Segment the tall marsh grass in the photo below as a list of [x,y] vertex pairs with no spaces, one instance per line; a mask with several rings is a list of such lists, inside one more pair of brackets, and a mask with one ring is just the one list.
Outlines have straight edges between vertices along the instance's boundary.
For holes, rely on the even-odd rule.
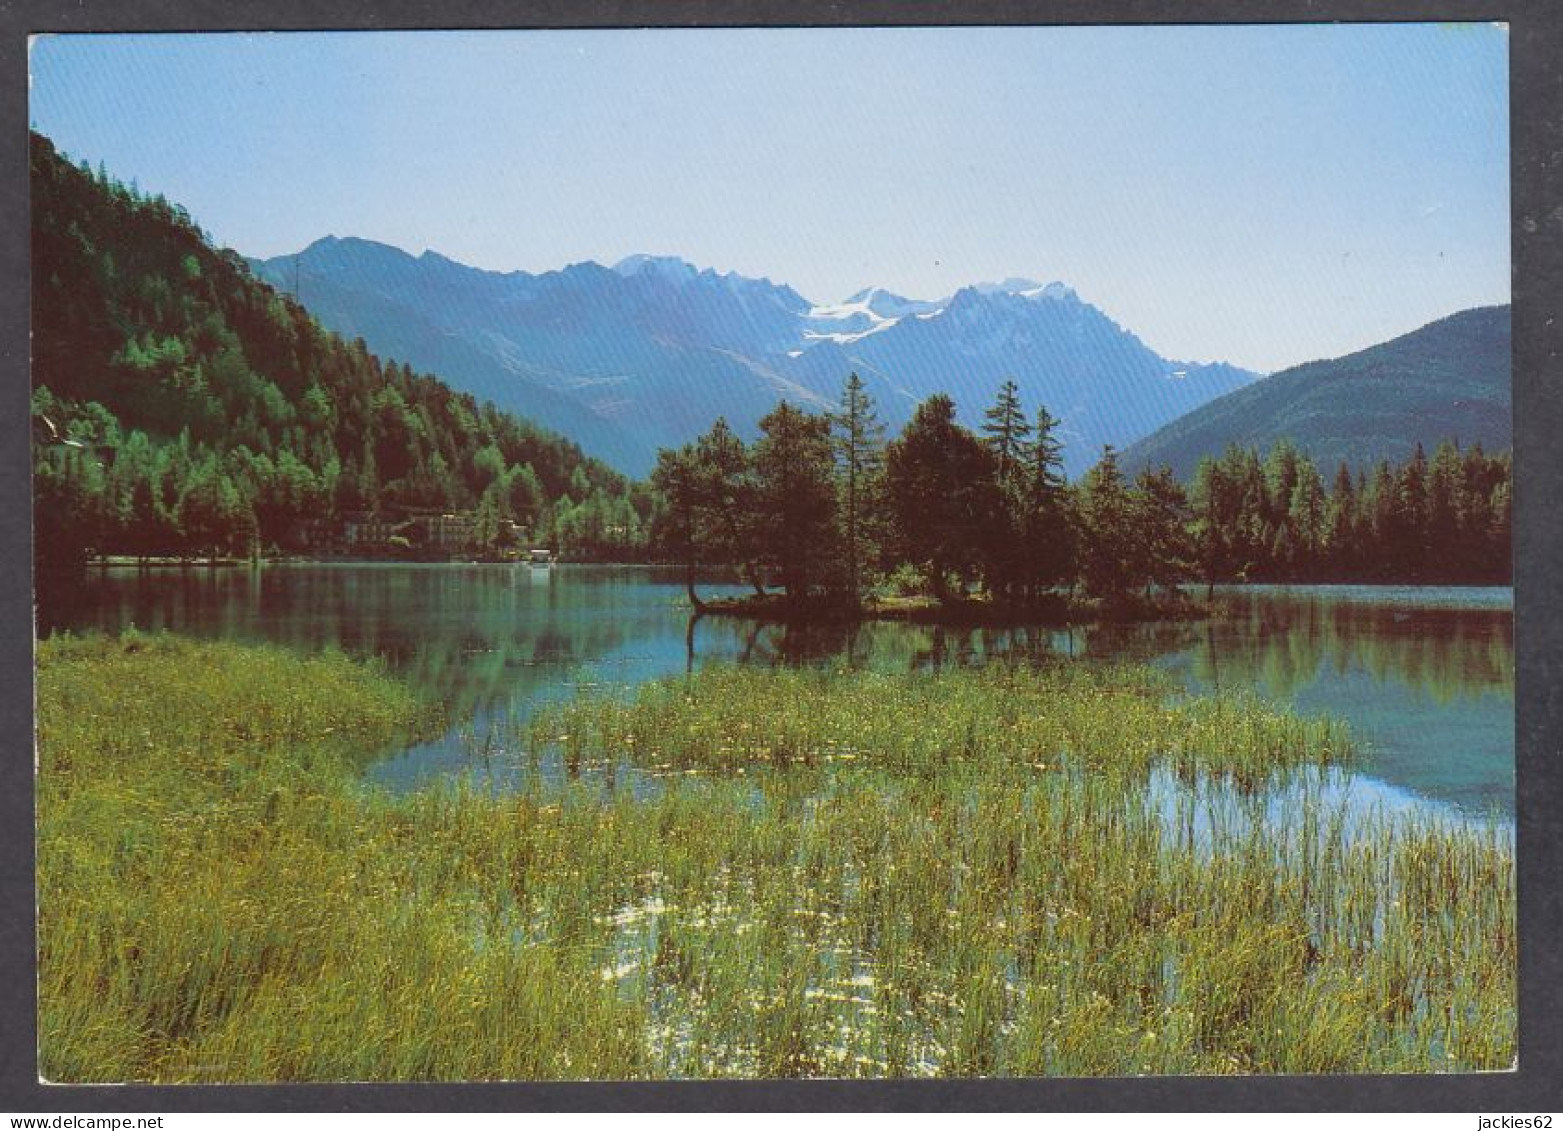
[[560,781],[523,773],[508,795],[458,785],[397,798],[369,789],[356,774],[364,752],[424,723],[427,713],[396,684],[345,659],[164,640],[44,642],[39,665],[40,1044],[43,1075],[56,1080],[322,1080],[1423,1071],[1506,1068],[1515,1056],[1513,853],[1505,831],[1339,806],[1315,770],[1350,758],[1350,741],[1337,725],[1279,714],[1249,699],[1179,700],[1147,669],[1060,665],[907,676],[717,668],[642,688],[633,699],[588,696],[539,717],[515,757],[561,757],[575,770],[631,764],[658,788],[633,792],[586,771]]

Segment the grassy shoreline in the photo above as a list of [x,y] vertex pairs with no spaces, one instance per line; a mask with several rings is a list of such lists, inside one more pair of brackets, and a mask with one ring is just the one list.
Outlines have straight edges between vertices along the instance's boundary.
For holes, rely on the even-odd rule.
[[[302,658],[273,649],[136,637],[45,641],[39,651],[40,1069],[49,1080],[235,1081],[1413,1071],[1507,1068],[1514,1056],[1513,852],[1502,833],[1336,809],[1309,772],[1350,760],[1350,739],[1330,722],[1296,719],[1243,699],[1172,701],[1147,669],[1056,665],[903,676],[718,668],[644,687],[632,700],[587,697],[539,717],[512,756],[564,759],[575,772],[553,785],[534,773],[508,796],[457,786],[396,798],[367,787],[358,774],[365,751],[437,720],[389,677],[335,655]],[[604,788],[618,766],[656,777],[657,789]],[[1275,814],[1266,788],[1292,780],[1291,803]]]

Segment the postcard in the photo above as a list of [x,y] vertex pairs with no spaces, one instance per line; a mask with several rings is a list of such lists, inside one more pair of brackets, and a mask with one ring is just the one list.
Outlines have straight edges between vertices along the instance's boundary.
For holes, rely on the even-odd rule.
[[31,414],[37,614],[38,1076],[58,1084],[1380,1074],[1505,1072],[1518,1063],[1508,29],[1499,23],[63,34],[30,45]]

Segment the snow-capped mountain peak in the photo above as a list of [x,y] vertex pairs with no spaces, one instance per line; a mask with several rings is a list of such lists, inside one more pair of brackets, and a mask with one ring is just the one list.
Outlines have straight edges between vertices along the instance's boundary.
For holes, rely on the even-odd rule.
[[880,287],[871,287],[859,292],[846,301],[846,306],[861,306],[879,317],[892,319],[904,317],[909,314],[929,313],[942,307],[942,301],[930,301],[906,298]]
[[984,295],[997,293],[1010,294],[1020,294],[1027,291],[1038,291],[1042,285],[1031,279],[1020,277],[1011,277],[999,282],[986,282],[974,284],[970,288]]
[[1071,287],[1057,280],[1044,285],[1028,278],[1012,277],[998,283],[976,283],[970,288],[983,295],[1002,294],[1013,295],[1030,299],[1058,300],[1077,299],[1078,295]]
[[699,273],[695,267],[682,259],[674,256],[659,256],[647,254],[635,254],[623,258],[613,265],[613,271],[621,276],[630,277],[645,274],[653,274],[672,280],[683,280],[694,276]]
[[859,291],[841,303],[814,306],[806,313],[807,324],[802,335],[806,341],[826,340],[846,344],[890,328],[908,316],[931,317],[943,309],[943,302],[912,299],[892,293],[878,286]]
[[1079,299],[1074,289],[1059,281],[1054,281],[1040,287],[1023,290],[1018,292],[1022,297],[1052,300],[1064,300]]

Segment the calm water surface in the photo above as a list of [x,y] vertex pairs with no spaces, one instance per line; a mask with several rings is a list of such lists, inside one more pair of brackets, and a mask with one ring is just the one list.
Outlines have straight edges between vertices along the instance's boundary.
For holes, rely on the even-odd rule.
[[[370,774],[393,788],[410,788],[472,770],[490,727],[585,686],[624,687],[710,663],[824,663],[901,670],[973,664],[1016,652],[1147,660],[1169,670],[1191,690],[1243,688],[1304,712],[1328,712],[1347,719],[1368,746],[1361,769],[1378,797],[1511,816],[1514,790],[1514,670],[1512,589],[1355,587],[1237,588],[1216,591],[1219,615],[1205,622],[1074,629],[949,629],[901,624],[804,630],[707,617],[691,626],[679,571],[636,567],[387,564],[271,566],[260,570],[110,570],[96,574],[76,602],[44,618],[43,630],[136,628],[316,648],[332,644],[354,654],[379,656],[419,687],[453,705],[459,723],[448,735],[384,758]],[[742,592],[739,586],[706,585],[704,593]]]

